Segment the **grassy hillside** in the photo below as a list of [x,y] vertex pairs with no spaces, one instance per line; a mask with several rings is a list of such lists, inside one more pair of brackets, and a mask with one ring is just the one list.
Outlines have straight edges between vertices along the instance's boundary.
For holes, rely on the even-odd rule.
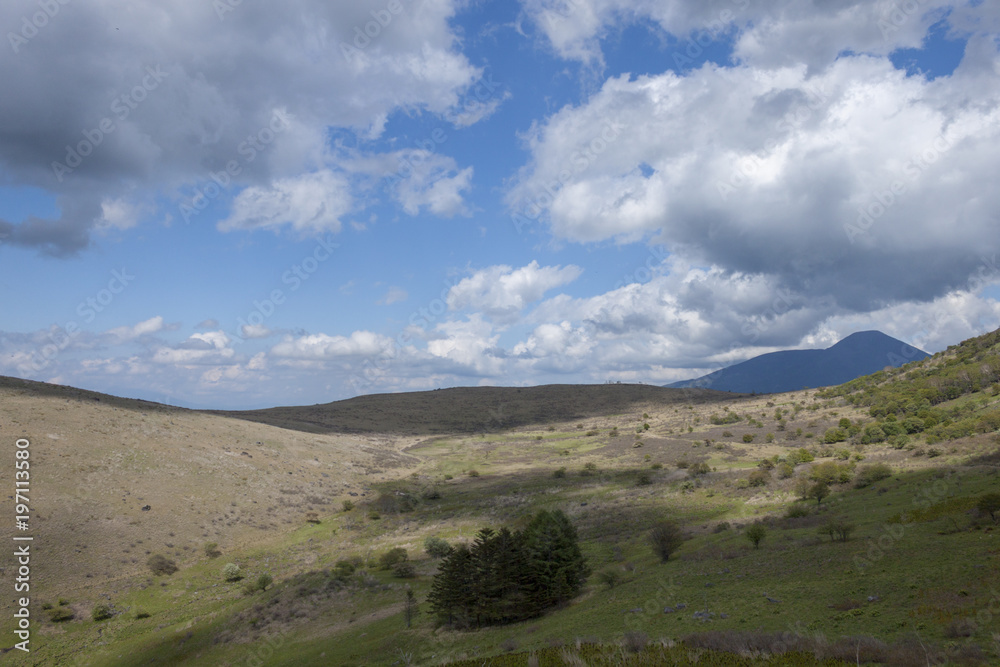
[[[759,664],[1000,664],[1000,531],[991,517],[975,508],[982,495],[999,490],[995,431],[927,443],[927,427],[902,445],[865,437],[869,425],[888,418],[853,398],[867,388],[903,387],[916,366],[847,389],[732,398],[704,393],[646,393],[625,385],[574,389],[448,390],[401,396],[397,421],[390,397],[368,397],[382,406],[365,427],[362,411],[343,421],[368,435],[334,435],[327,406],[285,410],[290,429],[231,417],[113,400],[46,386],[0,385],[0,435],[32,439],[37,533],[37,564],[33,561],[33,653],[3,655],[11,665],[372,665],[745,664],[746,656],[776,655]],[[466,542],[483,526],[520,528],[538,509],[560,509],[572,518],[593,573],[580,596],[561,609],[516,625],[467,632],[438,627],[426,599],[438,561],[423,551],[427,537]],[[666,563],[660,562],[646,542],[650,526],[665,517],[679,522],[688,538]],[[404,579],[378,567],[379,557],[394,547],[406,549],[416,576]],[[447,433],[419,421],[421,400],[440,416],[448,402],[459,407]],[[153,575],[144,560],[158,552],[174,560],[180,569],[171,575]],[[823,502],[798,498],[818,477],[832,480]],[[960,396],[990,411],[995,400],[982,384],[977,395]],[[406,627],[406,589],[414,591],[420,613]],[[511,422],[474,421],[499,404]],[[228,562],[239,564],[244,578],[225,582],[221,571]],[[844,542],[824,528],[833,521],[851,526]],[[12,638],[11,608],[2,609],[1,637]],[[744,533],[755,522],[765,529],[757,549]],[[98,604],[110,604],[112,617],[98,622],[91,615]],[[266,571],[275,581],[264,590],[249,587]],[[595,389],[621,392],[615,400],[597,401]],[[944,355],[927,361],[929,368],[950,368]],[[74,612],[72,621],[50,621],[62,608]],[[301,415],[317,410],[313,433]],[[205,542],[217,542],[221,555],[205,553]],[[547,391],[552,403],[531,408]],[[9,475],[12,455],[0,467]]]
[[480,387],[443,389],[434,391],[371,395],[315,406],[285,407],[248,411],[217,412],[223,415],[313,433],[392,433],[421,435],[482,432],[515,427],[563,422],[595,416],[603,416],[671,404],[701,404],[732,399],[734,394],[700,389],[672,389],[640,384],[606,384],[602,385],[550,385],[535,387]]

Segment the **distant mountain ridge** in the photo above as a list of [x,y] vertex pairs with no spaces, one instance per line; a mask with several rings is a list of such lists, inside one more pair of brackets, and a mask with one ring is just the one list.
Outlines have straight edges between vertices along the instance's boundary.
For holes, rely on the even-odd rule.
[[888,366],[897,367],[931,355],[878,331],[862,331],[850,335],[828,349],[788,350],[765,354],[692,380],[682,381],[666,385],[670,388],[702,388],[743,393],[778,393],[843,384],[856,378],[876,372]]

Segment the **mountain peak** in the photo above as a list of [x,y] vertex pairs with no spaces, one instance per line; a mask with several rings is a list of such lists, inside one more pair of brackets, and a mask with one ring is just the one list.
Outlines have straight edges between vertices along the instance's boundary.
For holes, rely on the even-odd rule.
[[842,384],[858,377],[876,372],[888,366],[896,367],[931,355],[877,330],[854,332],[827,349],[789,350],[761,355],[694,380],[674,383],[668,387],[699,387],[743,393],[775,393]]

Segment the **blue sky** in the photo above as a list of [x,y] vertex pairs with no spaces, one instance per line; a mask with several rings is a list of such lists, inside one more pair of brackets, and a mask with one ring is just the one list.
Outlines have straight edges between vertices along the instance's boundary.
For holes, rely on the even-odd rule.
[[997,168],[1000,164],[1000,10],[989,3],[928,0],[917,5],[729,0],[655,3],[650,0],[378,0],[337,7],[314,0],[272,6],[195,2],[67,4],[54,9],[19,0],[0,8],[0,72],[10,93],[0,100],[0,373],[194,407],[245,408],[326,402],[361,394],[452,386],[629,381],[665,384],[780,348],[828,346],[856,330],[878,329],[931,352],[1000,326]]

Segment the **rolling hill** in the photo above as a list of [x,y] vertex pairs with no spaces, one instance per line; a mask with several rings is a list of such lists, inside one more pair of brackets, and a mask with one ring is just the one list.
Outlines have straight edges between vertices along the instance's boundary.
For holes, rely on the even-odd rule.
[[838,385],[878,371],[886,367],[898,367],[906,363],[926,358],[931,355],[878,331],[865,331],[851,334],[830,348],[809,350],[787,350],[762,355],[695,379],[668,384],[669,388],[689,388],[698,387],[730,392],[767,394]]
[[678,404],[700,404],[732,399],[731,395],[708,389],[697,388],[680,390],[640,384],[605,384],[601,385],[549,385],[530,387],[464,387],[418,392],[367,395],[345,400],[311,406],[280,407],[247,411],[219,411],[215,414],[312,433],[390,433],[412,435],[483,432],[500,429],[552,423],[616,414],[645,407]]

